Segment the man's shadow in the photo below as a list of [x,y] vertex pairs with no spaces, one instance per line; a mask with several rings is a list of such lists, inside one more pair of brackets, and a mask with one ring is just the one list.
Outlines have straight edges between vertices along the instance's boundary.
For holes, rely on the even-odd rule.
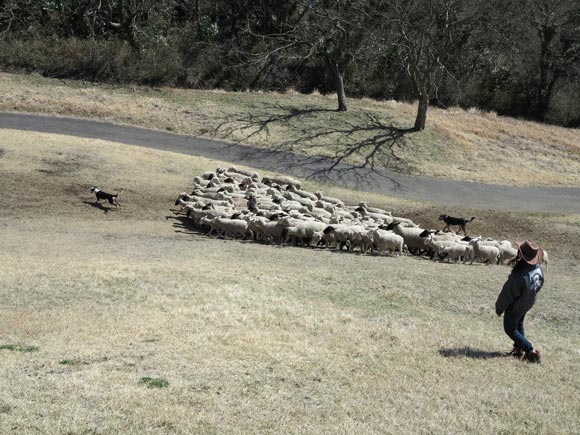
[[440,355],[446,358],[465,357],[475,359],[488,359],[505,357],[508,355],[503,352],[492,352],[476,349],[467,346],[460,348],[444,348],[439,350]]
[[115,210],[115,208],[111,207],[107,207],[101,203],[90,201],[83,201],[84,204],[87,204],[98,209],[102,210],[105,214],[112,210]]

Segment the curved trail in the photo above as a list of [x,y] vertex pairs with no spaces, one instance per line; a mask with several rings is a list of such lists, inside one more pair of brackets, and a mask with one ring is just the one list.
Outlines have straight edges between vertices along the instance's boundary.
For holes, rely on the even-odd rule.
[[53,117],[14,113],[0,113],[0,129],[10,129],[51,133],[99,139],[198,156],[246,165],[258,169],[279,172],[298,177],[314,179],[360,190],[421,201],[481,209],[567,213],[580,213],[580,189],[568,187],[518,187],[403,175],[383,169],[380,173],[354,171],[352,166],[341,164],[329,173],[324,172],[333,163],[331,159],[322,159],[284,152],[261,149],[245,145],[241,145],[131,126],[82,119]]

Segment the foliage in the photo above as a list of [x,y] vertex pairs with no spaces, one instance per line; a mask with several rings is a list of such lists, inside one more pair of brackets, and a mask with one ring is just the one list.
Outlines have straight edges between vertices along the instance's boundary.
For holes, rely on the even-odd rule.
[[345,96],[422,101],[445,107],[453,104],[571,126],[580,125],[580,3],[574,0],[528,0],[479,2],[472,0],[422,0],[382,2],[375,0],[294,0],[287,2],[271,0],[244,0],[233,2],[222,0],[0,0],[0,63],[5,69],[35,71],[50,76],[112,82],[204,88],[285,90],[293,88],[306,92],[338,93],[340,110],[346,110]]

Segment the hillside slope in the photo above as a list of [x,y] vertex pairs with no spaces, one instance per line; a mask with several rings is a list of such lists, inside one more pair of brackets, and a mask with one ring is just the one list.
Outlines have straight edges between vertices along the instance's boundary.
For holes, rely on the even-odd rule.
[[5,91],[0,106],[0,110],[53,114],[100,119],[194,135],[237,141],[271,149],[342,158],[351,163],[361,164],[370,157],[369,164],[396,170],[402,173],[488,183],[528,186],[580,186],[580,131],[507,118],[472,110],[448,109],[433,109],[429,111],[428,127],[424,132],[401,134],[399,129],[411,126],[415,109],[414,105],[389,101],[351,100],[349,113],[334,112],[334,98],[317,95],[254,93],[233,93],[176,89],[123,88],[79,82],[48,79],[36,76],[1,73],[0,84]]
[[[576,308],[579,252],[580,217],[475,211],[483,219],[474,221],[472,230],[500,238],[532,237],[549,250],[552,258],[546,284],[526,322],[527,333],[544,355],[542,365],[529,365],[500,355],[511,346],[493,309],[495,298],[509,271],[508,267],[433,263],[424,258],[370,256],[211,238],[197,232],[172,208],[176,193],[189,188],[193,175],[226,163],[95,140],[4,130],[0,147],[0,369],[0,432],[26,434],[124,434],[253,433],[321,434],[352,433],[576,433],[580,427],[579,370],[580,322]],[[413,218],[426,227],[438,226],[435,209],[428,205],[307,183],[309,189],[320,188],[351,203],[364,200]],[[92,184],[120,193],[121,210],[95,206],[88,189]]]

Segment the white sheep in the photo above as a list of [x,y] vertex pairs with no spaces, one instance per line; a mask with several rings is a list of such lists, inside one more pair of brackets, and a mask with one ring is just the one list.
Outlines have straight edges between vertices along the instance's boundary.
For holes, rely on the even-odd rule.
[[467,259],[472,257],[473,248],[471,245],[463,243],[453,243],[453,244],[445,246],[442,252],[450,263],[452,259],[458,262],[462,259],[464,264],[466,263]]
[[290,238],[294,239],[295,243],[304,243],[308,246],[312,239],[315,232],[321,231],[327,226],[324,224],[319,222],[313,221],[305,221],[301,222],[294,226],[286,227],[282,232],[281,237],[284,242],[287,242]]
[[517,257],[518,253],[518,250],[510,246],[509,247],[504,245],[503,245],[501,249],[500,250],[500,254],[498,258],[498,263],[501,264],[508,264]]
[[231,235],[235,237],[239,236],[244,237],[248,235],[253,236],[249,230],[248,232],[248,222],[242,219],[234,219],[219,217],[210,218],[208,217],[200,218],[200,224],[210,226],[211,229],[209,233],[211,235],[214,231],[220,235]]
[[542,249],[544,255],[543,258],[542,264],[545,264],[546,268],[546,272],[548,269],[548,264],[549,260],[548,253],[545,249],[541,248],[539,249]]
[[250,178],[257,181],[260,181],[260,176],[257,172],[240,169],[239,169],[235,167],[231,167],[227,169],[229,173],[237,173]]
[[301,183],[296,180],[290,177],[286,176],[271,176],[269,177],[263,177],[262,182],[267,185],[277,184],[281,186],[293,186],[297,190],[301,190]]
[[421,228],[412,228],[404,227],[402,223],[397,222],[393,222],[386,226],[386,230],[391,230],[395,233],[403,237],[405,244],[408,248],[409,252],[419,255],[424,249],[424,239],[420,236],[425,230]]
[[345,245],[349,251],[350,250],[357,246],[363,246],[364,239],[363,235],[367,233],[367,229],[362,226],[340,225],[333,225],[331,226],[327,226],[324,230],[324,234],[328,235],[332,234],[332,239],[338,246],[341,251]]
[[325,196],[324,197],[323,192],[319,191],[318,191],[314,193],[319,201],[320,201],[329,203],[335,205],[344,206],[344,202],[341,200],[336,198]]
[[357,208],[361,208],[367,211],[368,212],[387,215],[392,217],[392,213],[379,208],[373,207],[368,206],[365,202],[360,202]]
[[398,250],[400,256],[402,253],[404,242],[403,237],[393,232],[379,229],[378,229],[368,231],[368,233],[371,238],[373,243],[377,250],[381,253],[387,251],[391,254]]
[[492,264],[496,263],[500,253],[499,249],[495,246],[484,245],[479,238],[475,238],[468,242],[473,248],[473,252],[471,258],[471,265],[476,258],[481,260],[482,262]]
[[312,193],[308,191],[304,190],[302,190],[293,185],[288,185],[287,190],[288,191],[300,196],[304,198],[310,199],[311,201],[316,202],[318,199],[318,197]]

